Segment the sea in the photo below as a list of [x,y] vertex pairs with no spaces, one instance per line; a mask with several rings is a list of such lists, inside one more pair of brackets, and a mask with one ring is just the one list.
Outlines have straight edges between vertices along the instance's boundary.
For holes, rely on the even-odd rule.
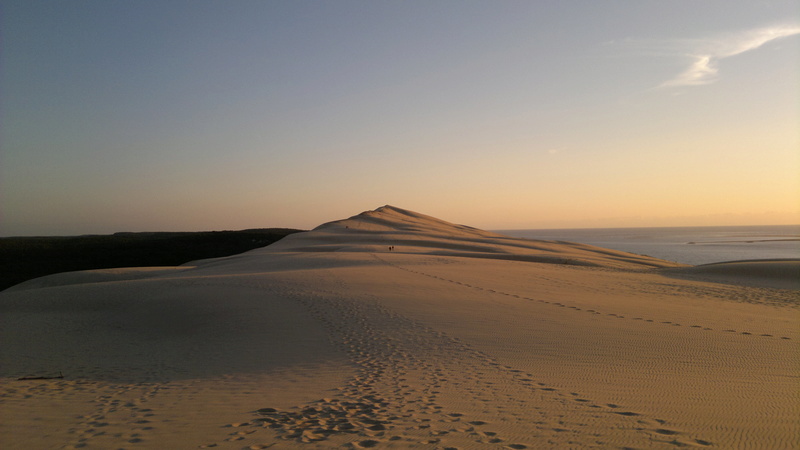
[[800,225],[780,225],[776,226],[675,227],[649,228],[549,229],[498,230],[497,232],[510,236],[534,239],[568,241],[582,243],[639,254],[691,265],[697,265],[729,261],[768,259],[800,259]]

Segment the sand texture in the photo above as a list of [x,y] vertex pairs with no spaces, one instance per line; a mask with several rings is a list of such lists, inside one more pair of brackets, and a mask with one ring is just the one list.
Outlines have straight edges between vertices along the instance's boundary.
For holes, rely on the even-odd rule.
[[539,448],[800,448],[800,290],[796,261],[743,262],[693,267],[586,245],[510,238],[388,206],[287,237],[273,245],[231,257],[197,261],[180,267],[120,269],[67,273],[32,280],[0,293],[0,447],[7,449],[56,448],[224,448],[421,448],[426,449]]

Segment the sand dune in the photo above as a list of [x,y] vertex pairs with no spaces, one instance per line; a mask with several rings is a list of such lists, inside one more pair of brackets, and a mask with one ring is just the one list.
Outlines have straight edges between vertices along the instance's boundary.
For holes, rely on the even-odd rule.
[[[197,261],[178,268],[146,268],[66,273],[27,282],[0,293],[0,445],[4,448],[569,448],[672,448],[676,446],[727,448],[797,448],[800,444],[800,373],[798,289],[790,289],[798,262],[746,262],[694,267],[580,244],[515,239],[388,206],[287,237],[274,245],[231,257]],[[757,287],[730,283],[755,278],[771,282]],[[60,375],[64,378],[22,381],[19,377]]]
[[664,273],[676,276],[682,276],[687,278],[721,282],[725,283],[791,289],[800,290],[800,260],[756,260],[754,261],[736,261],[708,264],[665,271]]
[[578,243],[545,241],[514,238],[461,225],[457,225],[421,214],[390,206],[385,206],[374,211],[368,211],[347,219],[323,224],[311,232],[288,237],[269,247],[270,251],[349,251],[356,252],[383,251],[393,245],[397,252],[521,261],[554,263],[574,265],[639,269],[654,267],[676,267],[682,265],[653,258]]

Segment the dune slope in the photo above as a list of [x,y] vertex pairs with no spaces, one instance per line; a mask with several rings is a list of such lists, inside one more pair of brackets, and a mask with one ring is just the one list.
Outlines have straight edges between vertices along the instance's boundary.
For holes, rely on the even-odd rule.
[[[678,278],[671,272],[696,270],[666,261],[573,243],[517,239],[450,223],[388,205],[288,237],[274,245],[230,257],[198,261],[176,268],[138,268],[68,273],[30,281],[0,293],[0,444],[4,448],[552,448],[672,448],[676,446],[731,448],[797,448],[800,444],[800,371],[798,290],[719,283],[726,280]],[[738,266],[722,272],[732,278],[751,272]]]
[[515,238],[462,225],[457,225],[421,214],[387,205],[374,211],[367,211],[347,219],[323,224],[309,233],[303,233],[289,237],[269,248],[274,250],[311,251],[382,251],[393,245],[395,252],[537,262],[573,265],[638,269],[654,267],[674,267],[682,265],[649,257],[577,243],[548,241]]

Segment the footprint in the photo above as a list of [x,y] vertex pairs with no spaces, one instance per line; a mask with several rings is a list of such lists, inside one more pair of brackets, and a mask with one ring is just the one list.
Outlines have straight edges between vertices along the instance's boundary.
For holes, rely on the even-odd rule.
[[654,430],[658,434],[671,436],[681,434],[677,431],[666,429],[659,428]]

